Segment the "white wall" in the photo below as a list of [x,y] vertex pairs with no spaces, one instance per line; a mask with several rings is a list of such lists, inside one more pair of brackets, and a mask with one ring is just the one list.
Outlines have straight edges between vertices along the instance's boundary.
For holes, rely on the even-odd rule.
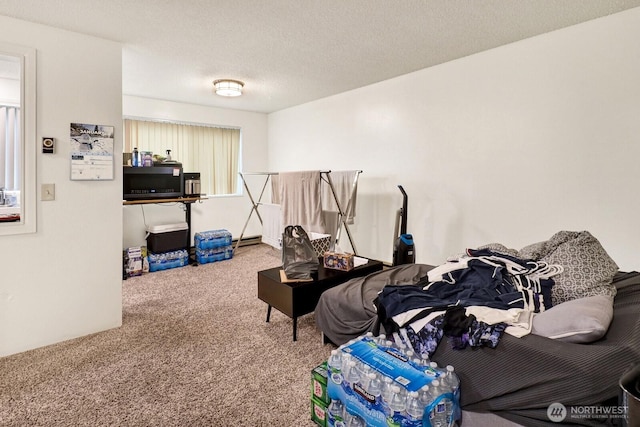
[[[115,152],[122,152],[121,46],[116,43],[0,16],[1,41],[35,48],[37,52],[37,141],[27,141],[38,146],[37,171],[37,184],[55,183],[56,201],[37,202],[37,232],[25,235],[0,236],[0,253],[2,276],[0,283],[0,357],[122,325],[121,295],[121,173],[114,180],[96,182],[70,181],[69,128],[72,122],[112,125],[116,127]],[[56,138],[56,152],[52,155],[41,155],[41,140],[43,136]],[[115,156],[116,171],[121,167],[121,156]]]
[[640,53],[636,44],[640,37],[640,8],[635,9],[530,39],[269,115],[269,166],[271,170],[340,169],[363,168],[357,207],[357,224],[353,229],[357,248],[360,254],[387,261],[391,260],[395,211],[401,206],[402,197],[396,185],[403,185],[409,196],[408,231],[414,235],[419,262],[440,264],[450,255],[483,243],[500,242],[515,248],[546,239],[559,230],[591,230],[622,269],[639,269],[640,235],[638,224],[640,169],[636,166],[640,153]]
[[[242,148],[242,171],[261,171],[267,168],[267,114],[210,107],[130,96],[123,96],[123,112],[125,116],[170,120],[241,128]],[[228,229],[235,238],[239,238],[252,206],[243,189],[243,195],[214,197],[192,205],[192,233],[215,229]],[[145,245],[146,224],[159,224],[181,222],[186,219],[181,204],[163,204],[161,205],[138,205],[126,206],[122,208],[123,225],[124,229],[122,248]],[[261,234],[260,222],[254,213],[243,236],[253,236]],[[250,190],[257,199],[261,187],[259,182],[250,181]]]

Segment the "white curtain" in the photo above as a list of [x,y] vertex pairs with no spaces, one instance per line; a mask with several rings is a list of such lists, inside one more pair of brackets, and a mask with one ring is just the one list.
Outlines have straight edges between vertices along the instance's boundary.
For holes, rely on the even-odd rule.
[[233,194],[237,193],[240,148],[240,129],[203,126],[184,124],[125,119],[125,137],[124,152],[132,152],[135,147],[140,151],[149,151],[166,158],[166,150],[170,149],[172,159],[182,163],[184,172],[201,172],[201,191],[206,194]]
[[20,190],[20,180],[21,170],[20,166],[21,158],[20,127],[20,111],[19,107],[7,106],[0,106],[0,188],[4,188],[8,190]]

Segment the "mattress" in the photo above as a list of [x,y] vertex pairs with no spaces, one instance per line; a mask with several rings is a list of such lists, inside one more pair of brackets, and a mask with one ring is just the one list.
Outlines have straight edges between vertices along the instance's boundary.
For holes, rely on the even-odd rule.
[[[445,336],[432,358],[441,365],[452,364],[461,379],[461,405],[465,412],[476,414],[490,414],[523,426],[549,426],[558,425],[548,419],[547,410],[552,403],[562,403],[566,407],[579,406],[616,405],[619,393],[618,380],[629,367],[640,360],[640,273],[617,273],[613,281],[617,291],[614,303],[614,316],[606,335],[597,341],[589,344],[568,343],[531,334],[520,338],[505,334],[495,349],[484,347],[454,350]],[[413,264],[389,269],[361,278],[353,279],[324,293],[315,310],[316,323],[326,337],[338,345],[369,331],[379,334],[380,328],[373,302],[378,292],[386,285],[416,283],[433,267],[421,264]],[[572,424],[589,426],[610,425],[611,420],[604,418],[577,418],[571,420]],[[465,423],[463,414],[463,425],[477,425]]]

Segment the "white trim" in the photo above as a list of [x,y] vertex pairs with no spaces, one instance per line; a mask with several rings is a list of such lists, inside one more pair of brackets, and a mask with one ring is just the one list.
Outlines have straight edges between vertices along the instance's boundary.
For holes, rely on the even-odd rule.
[[37,99],[36,82],[37,77],[36,66],[37,51],[33,48],[0,42],[0,53],[18,57],[21,62],[21,96],[22,104],[20,109],[21,115],[21,132],[23,144],[21,164],[22,183],[20,193],[21,218],[19,222],[0,224],[0,236],[30,233],[35,233],[37,228],[36,206],[37,200],[36,133],[37,135],[36,106]]

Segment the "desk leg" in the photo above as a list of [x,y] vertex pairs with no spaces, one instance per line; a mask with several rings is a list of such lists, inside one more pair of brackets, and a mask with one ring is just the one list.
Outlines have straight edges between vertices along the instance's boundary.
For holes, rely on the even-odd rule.
[[293,340],[294,342],[297,341],[297,317],[293,317]]
[[266,322],[269,322],[270,320],[271,308],[273,307],[270,305],[268,305],[266,320]]
[[187,246],[188,258],[191,265],[196,266],[198,265],[197,260],[194,253],[193,261],[191,261],[191,203],[187,202],[188,203],[184,203],[185,207],[185,218],[188,228]]

